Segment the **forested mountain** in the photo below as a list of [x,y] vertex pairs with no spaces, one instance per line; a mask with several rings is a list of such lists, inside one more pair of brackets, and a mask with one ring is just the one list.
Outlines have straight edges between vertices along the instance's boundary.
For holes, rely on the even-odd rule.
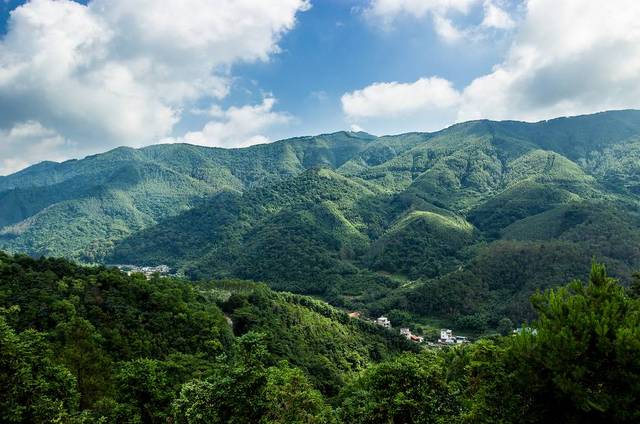
[[588,283],[572,282],[568,286],[536,295],[532,300],[539,318],[517,335],[488,337],[468,345],[421,349],[396,332],[356,318],[311,297],[273,292],[264,285],[236,280],[197,283],[158,276],[129,275],[112,268],[78,266],[61,259],[37,259],[0,254],[0,421],[10,423],[169,423],[192,424],[219,423],[530,423],[637,422],[639,418],[640,375],[637,364],[640,353],[640,279],[628,291],[606,275],[604,266],[594,264]]
[[640,264],[640,111],[628,110],[532,123],[480,121],[461,123],[435,133],[415,133],[381,137],[349,132],[293,139],[242,149],[215,149],[185,145],[159,145],[137,150],[123,148],[81,160],[37,165],[0,180],[0,249],[34,255],[57,255],[92,263],[167,264],[192,279],[238,278],[262,281],[276,289],[319,296],[338,306],[371,314],[389,313],[395,321],[428,325],[434,318],[477,333],[493,327],[506,316],[516,323],[536,317],[528,299],[536,289],[552,287],[585,274],[592,257],[607,264],[611,273],[626,284]]

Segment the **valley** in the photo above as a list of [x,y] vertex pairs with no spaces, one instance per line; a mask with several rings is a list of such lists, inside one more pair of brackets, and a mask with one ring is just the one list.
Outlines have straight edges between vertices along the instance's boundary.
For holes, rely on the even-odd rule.
[[60,256],[90,264],[125,263],[146,266],[168,265],[172,270],[193,280],[235,278],[264,282],[276,290],[316,296],[348,311],[359,310],[372,317],[390,313],[401,325],[425,324],[435,319],[448,326],[478,334],[494,329],[504,317],[517,324],[536,317],[527,300],[533,292],[584,277],[592,258],[605,263],[612,274],[626,284],[640,267],[639,165],[640,111],[626,110],[532,123],[477,121],[458,124],[438,132],[377,137],[364,133],[345,132],[292,139],[241,149],[214,149],[180,144],[154,146],[137,150],[122,148],[80,160],[36,165],[0,180],[0,249],[33,255]]

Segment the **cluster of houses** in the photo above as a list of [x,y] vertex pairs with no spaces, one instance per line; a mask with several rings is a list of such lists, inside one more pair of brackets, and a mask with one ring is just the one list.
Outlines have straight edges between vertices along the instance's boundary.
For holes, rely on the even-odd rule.
[[[423,337],[416,335],[412,334],[411,330],[408,328],[400,328],[400,334],[407,338],[409,340],[417,343],[421,343],[424,341]],[[381,327],[390,329],[392,327],[391,323],[389,319],[383,315],[376,319],[375,323]]]
[[[451,329],[440,329],[440,337],[436,343],[427,342],[428,345],[433,347],[437,346],[461,344],[469,342],[468,338],[463,336],[456,336]],[[418,343],[424,343],[424,337],[413,334],[409,328],[400,328],[400,334],[409,340]],[[391,321],[383,315],[372,321],[376,324],[387,329],[392,329]],[[361,312],[352,312],[347,315],[352,318],[361,318]]]
[[154,274],[165,275],[169,275],[171,271],[170,267],[168,265],[148,266],[124,265],[116,265],[117,268],[129,275],[136,273],[140,273],[144,275],[147,279],[151,278]]

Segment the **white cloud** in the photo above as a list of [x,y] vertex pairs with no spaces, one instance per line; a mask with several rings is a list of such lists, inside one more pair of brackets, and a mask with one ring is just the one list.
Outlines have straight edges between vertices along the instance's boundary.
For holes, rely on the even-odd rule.
[[29,164],[29,160],[59,160],[64,158],[50,153],[66,147],[70,147],[70,143],[54,131],[44,127],[39,122],[33,121],[17,123],[9,130],[0,130],[0,174],[16,172]]
[[424,16],[430,13],[445,14],[451,11],[455,11],[463,13],[467,13],[473,4],[479,0],[372,0],[368,13],[386,19],[393,19],[400,15],[410,15],[419,18]]
[[[383,28],[390,28],[393,22],[400,18],[409,16],[418,19],[426,17],[430,17],[432,21],[434,30],[441,39],[448,43],[454,43],[464,39],[473,41],[482,38],[483,32],[490,28],[502,30],[507,30],[514,27],[515,23],[507,11],[501,6],[501,0],[487,0],[482,3],[480,0],[371,0],[370,7],[364,11],[367,16],[382,23]],[[474,7],[481,3],[483,7],[484,16],[481,25],[457,25],[452,16],[468,15]]]
[[452,21],[440,15],[434,15],[433,20],[434,24],[434,28],[439,37],[445,41],[451,43],[457,42],[465,36],[464,32],[455,27]]
[[477,78],[464,91],[464,99],[459,112],[459,119],[486,117],[500,119],[515,118],[533,120],[549,118],[553,116],[586,113],[607,109],[640,107],[640,2],[633,0],[613,0],[606,2],[595,0],[565,0],[561,2],[550,0],[530,0],[527,4],[526,16],[519,33],[504,61],[495,67],[490,74]]
[[[169,135],[185,109],[189,110],[195,100],[220,99],[228,93],[231,76],[229,70],[233,63],[266,60],[277,51],[280,37],[295,26],[296,13],[309,7],[307,0],[280,0],[276,2],[253,0],[93,0],[86,6],[70,0],[32,0],[11,12],[7,33],[0,43],[0,129],[9,130],[19,123],[34,121],[77,143],[74,151],[67,151],[67,156],[123,145],[139,146]],[[20,157],[29,162],[36,160],[25,155]]]
[[[600,110],[640,107],[640,3],[635,0],[613,0],[606,2],[595,0],[529,0],[526,4],[525,15],[515,38],[504,60],[495,66],[490,73],[479,77],[457,91],[447,81],[438,79],[438,87],[447,87],[442,98],[449,101],[435,102],[433,90],[419,88],[433,78],[423,78],[411,84],[377,83],[343,96],[343,111],[351,122],[374,120],[380,125],[380,119],[410,112],[417,113],[415,123],[427,116],[439,112],[446,118],[453,116],[459,121],[477,118],[539,120],[560,116],[595,112]],[[442,126],[453,122],[442,120]],[[496,19],[491,26],[499,25]]]
[[375,83],[363,89],[344,94],[341,99],[343,110],[351,119],[379,117],[396,117],[403,114],[428,113],[430,111],[454,106],[460,101],[460,94],[454,89],[449,81],[436,77],[423,78],[413,83],[400,83],[396,82],[384,83]]
[[498,4],[493,0],[485,0],[483,7],[484,7],[484,17],[481,24],[483,27],[490,28],[502,29],[506,30],[514,28],[516,24],[510,15]]
[[292,119],[288,114],[277,112],[273,110],[276,100],[272,97],[265,97],[261,104],[251,106],[231,107],[225,110],[216,107],[210,111],[209,116],[215,118],[204,125],[200,131],[189,132],[180,138],[167,139],[163,142],[183,142],[212,147],[245,147],[251,145],[265,143],[271,141],[261,133],[274,126],[286,124]]

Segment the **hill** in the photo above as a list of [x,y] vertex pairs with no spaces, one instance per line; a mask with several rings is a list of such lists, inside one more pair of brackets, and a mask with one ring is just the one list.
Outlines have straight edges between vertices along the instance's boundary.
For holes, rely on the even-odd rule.
[[626,110],[532,123],[477,121],[458,124],[438,132],[376,137],[363,133],[341,133],[292,139],[244,149],[214,149],[185,145],[159,145],[137,150],[123,148],[77,161],[40,164],[0,180],[0,247],[17,253],[61,255],[91,263],[164,264],[192,279],[237,278],[261,281],[276,289],[319,296],[337,306],[372,313],[393,313],[397,321],[427,326],[437,322],[477,332],[496,327],[505,316],[515,322],[536,317],[527,299],[538,288],[551,287],[582,275],[593,256],[607,264],[611,273],[626,284],[640,267],[638,207],[640,203],[640,111]]
[[640,414],[638,404],[640,307],[638,282],[628,291],[606,275],[604,266],[594,263],[588,282],[574,281],[567,286],[535,295],[532,304],[540,318],[514,335],[506,324],[499,335],[460,345],[420,348],[396,332],[353,317],[311,297],[273,292],[263,285],[237,280],[198,282],[127,273],[103,267],[81,267],[62,259],[38,259],[0,254],[0,421],[11,422],[82,424],[92,422],[153,423],[320,423],[529,422],[636,422]]
[[263,285],[238,280],[192,283],[180,279],[154,277],[147,279],[141,274],[128,275],[115,269],[100,267],[82,267],[61,259],[34,259],[24,256],[10,256],[0,252],[0,388],[0,417],[3,422],[47,422],[51,419],[70,420],[59,412],[85,410],[87,423],[102,415],[110,422],[157,422],[167,416],[169,403],[177,396],[181,385],[193,379],[212,375],[217,367],[239,355],[243,345],[264,348],[261,360],[265,366],[278,367],[283,360],[302,372],[310,387],[328,396],[334,396],[349,377],[374,362],[390,358],[402,352],[416,349],[401,336],[362,320],[349,318],[347,314],[317,300],[302,296],[275,293]]

